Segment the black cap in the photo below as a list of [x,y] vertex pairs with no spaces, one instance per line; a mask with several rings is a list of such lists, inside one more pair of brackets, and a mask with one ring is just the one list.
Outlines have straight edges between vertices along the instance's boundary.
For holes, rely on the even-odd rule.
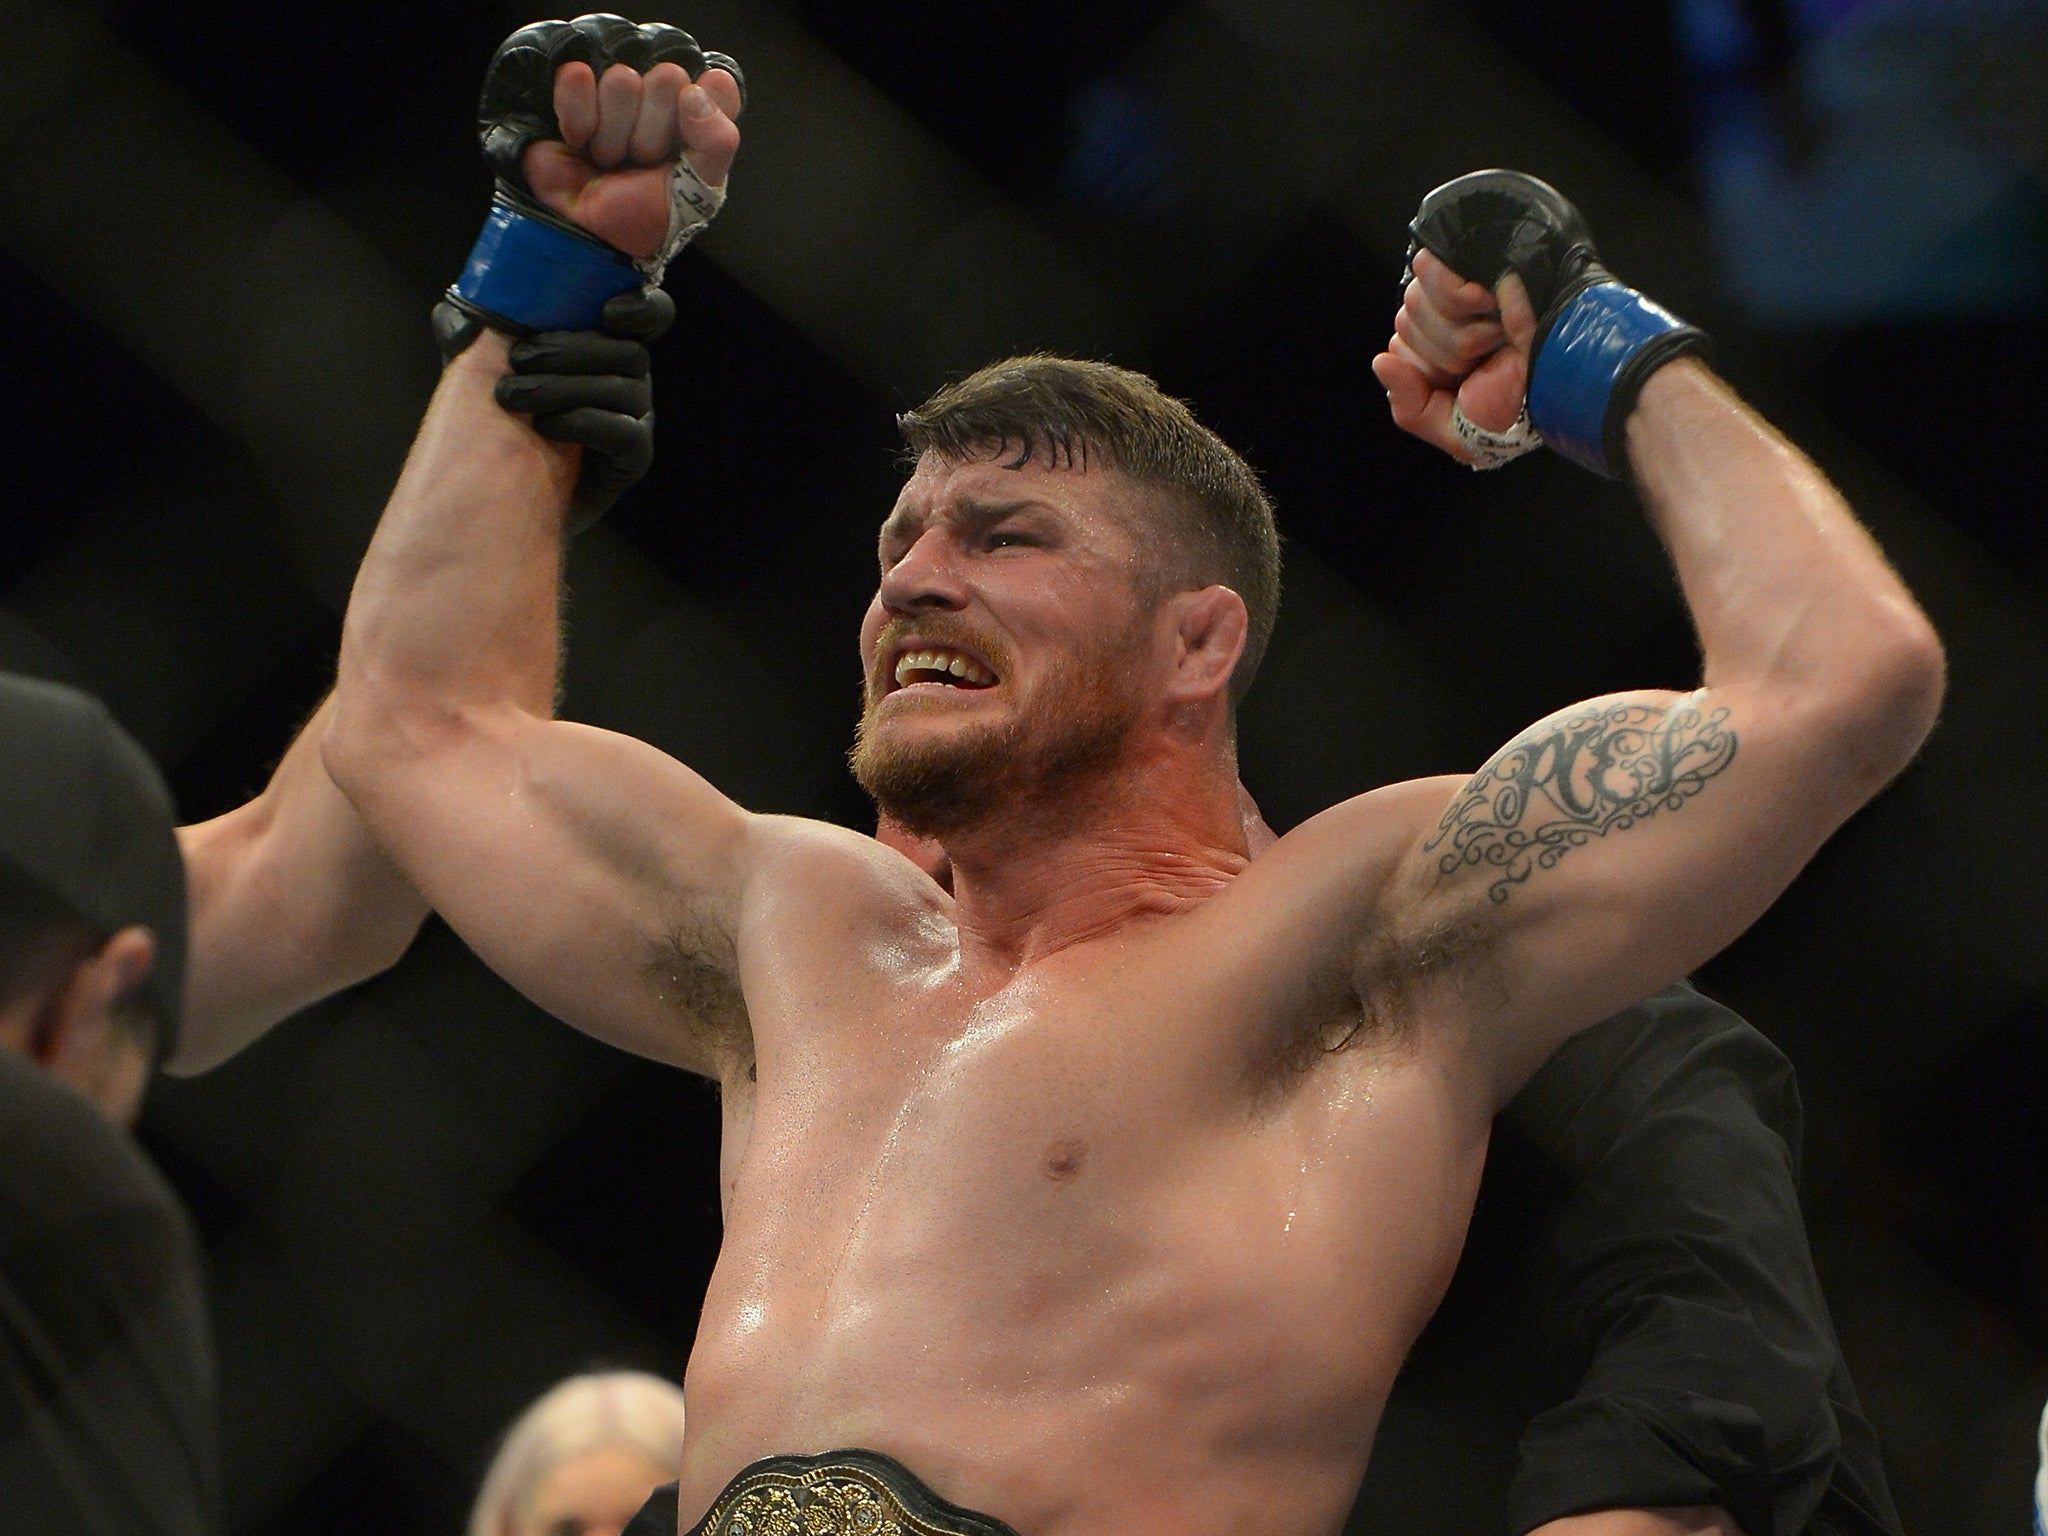
[[154,932],[158,956],[141,992],[159,1021],[158,1061],[173,1051],[181,1019],[187,940],[186,876],[176,837],[174,805],[162,775],[138,743],[115,723],[99,700],[72,688],[0,671],[0,867],[107,937],[133,924]]

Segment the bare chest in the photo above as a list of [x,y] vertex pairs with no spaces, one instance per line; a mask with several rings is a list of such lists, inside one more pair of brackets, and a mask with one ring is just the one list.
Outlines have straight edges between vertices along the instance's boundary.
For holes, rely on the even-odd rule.
[[869,945],[816,967],[745,979],[758,1054],[755,1079],[728,1095],[727,1216],[723,1254],[706,1300],[689,1379],[702,1494],[757,1454],[849,1444],[883,1448],[934,1475],[953,1498],[1020,1517],[1043,1504],[1045,1529],[1064,1491],[1127,1475],[1134,1488],[1186,1487],[1231,1497],[1273,1473],[1276,1446],[1348,1489],[1392,1373],[1450,1271],[1477,1177],[1475,1150],[1450,1132],[1424,1061],[1400,1050],[1351,1047],[1286,1086],[1259,1082],[1237,1041],[1245,1012],[1301,993],[1246,984],[1243,957],[1128,944],[998,976]]
[[1082,1347],[1149,1314],[1137,1331],[1156,1337],[1218,1329],[1253,1314],[1294,1310],[1277,1298],[1348,1273],[1347,1301],[1377,1307],[1429,1280],[1442,1256],[1443,1231],[1409,1219],[1418,1201],[1464,1213],[1429,1083],[1402,1050],[1365,1045],[1290,1084],[1256,1082],[1250,1057],[1226,1044],[1242,999],[1213,969],[1113,951],[1085,962],[1021,972],[994,985],[938,967],[921,974],[850,973],[831,989],[808,983],[752,1003],[759,1054],[756,1079],[729,1118],[726,1254],[711,1302],[729,1302],[734,1319],[781,1323],[817,1344],[838,1332],[871,1345],[885,1310],[922,1342],[947,1315],[959,1336],[1037,1337]]
[[1113,965],[1056,975],[1025,973],[990,984],[943,965],[907,977],[880,966],[753,1003],[757,1059],[747,1146],[731,1167],[728,1223],[787,1221],[799,1197],[810,1221],[837,1223],[870,1243],[1036,1244],[1044,1227],[1083,1228],[1100,1203],[1129,1197],[1153,1175],[1152,1160],[1203,1116],[1206,1073],[1173,1050],[1168,1017],[1154,998]]

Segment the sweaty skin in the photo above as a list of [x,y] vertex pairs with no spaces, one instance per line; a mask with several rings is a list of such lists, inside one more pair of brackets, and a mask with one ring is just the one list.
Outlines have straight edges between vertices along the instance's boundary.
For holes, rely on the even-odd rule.
[[[646,743],[554,719],[561,524],[577,460],[493,403],[506,344],[487,334],[449,365],[351,600],[327,765],[407,875],[482,957],[544,1007],[608,1041],[715,1077],[724,1088],[724,1240],[687,1375],[692,1421],[679,1503],[687,1527],[745,1464],[766,1455],[862,1445],[898,1457],[939,1493],[1037,1536],[1290,1536],[1337,1529],[1356,1489],[1389,1383],[1454,1267],[1496,1109],[1564,1037],[1694,968],[1756,917],[1832,830],[1906,763],[1931,724],[1942,684],[1939,643],[1827,482],[1699,366],[1681,362],[1652,377],[1629,428],[1634,470],[1691,601],[1707,654],[1705,689],[1590,700],[1536,725],[1475,775],[1394,785],[1335,807],[1248,860],[1226,691],[1247,632],[1243,601],[1220,585],[1143,600],[1144,493],[1113,468],[989,454],[920,460],[881,531],[879,587],[861,631],[870,743],[879,753],[954,755],[1002,742],[1006,802],[944,833],[949,889],[898,850],[838,827],[748,813]],[[738,145],[729,82],[682,87],[651,111],[629,83],[563,71],[557,109],[601,177],[682,150],[717,184]],[[1124,715],[1111,754],[1080,774],[1033,773],[1034,750],[1065,721]],[[606,110],[676,125],[653,148],[602,130]],[[1467,322],[1446,319],[1443,337],[1469,373]]]

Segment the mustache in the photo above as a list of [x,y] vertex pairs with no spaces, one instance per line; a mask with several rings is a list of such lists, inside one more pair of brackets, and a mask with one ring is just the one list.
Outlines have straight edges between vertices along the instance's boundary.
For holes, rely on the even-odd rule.
[[895,618],[888,620],[878,634],[865,679],[866,700],[870,705],[881,698],[890,684],[891,655],[906,637],[914,633],[922,644],[966,650],[982,658],[1000,679],[1010,675],[1007,648],[995,637],[965,621],[944,614],[915,619]]

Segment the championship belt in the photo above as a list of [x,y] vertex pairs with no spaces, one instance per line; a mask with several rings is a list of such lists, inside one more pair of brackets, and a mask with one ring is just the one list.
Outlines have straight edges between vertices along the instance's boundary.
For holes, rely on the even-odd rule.
[[738,1473],[689,1536],[1017,1536],[1006,1523],[955,1505],[937,1496],[906,1468],[888,1456],[867,1450],[845,1449],[812,1456],[784,1455],[759,1460]]

